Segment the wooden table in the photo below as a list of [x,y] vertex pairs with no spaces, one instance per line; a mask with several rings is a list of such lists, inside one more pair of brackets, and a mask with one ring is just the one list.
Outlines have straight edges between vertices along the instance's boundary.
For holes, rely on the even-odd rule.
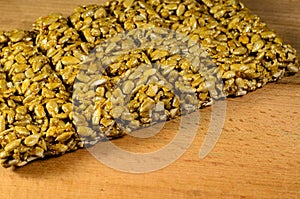
[[[122,172],[112,169],[99,162],[85,149],[56,158],[34,162],[22,168],[15,170],[0,168],[0,198],[129,198],[214,198],[218,197],[227,198],[300,198],[300,78],[299,74],[293,77],[286,78],[278,83],[269,84],[264,88],[240,98],[227,99],[227,109],[224,127],[220,139],[211,153],[203,159],[198,158],[199,150],[205,136],[210,119],[211,107],[201,111],[201,123],[196,137],[191,145],[182,157],[167,167],[151,173],[137,174]],[[0,0],[0,29],[5,30],[16,28],[30,28],[33,21],[38,17],[53,12],[60,12],[66,15],[70,14],[74,6],[78,4],[101,3],[97,0],[75,0],[71,1],[51,0],[12,0],[8,1]],[[300,0],[244,0],[245,4],[249,7],[281,35],[285,41],[293,45],[300,53]],[[148,139],[136,139],[129,136],[115,141],[114,143],[128,150],[138,152],[148,152],[161,147],[168,143],[174,136],[175,121],[166,124],[165,128],[155,137]]]

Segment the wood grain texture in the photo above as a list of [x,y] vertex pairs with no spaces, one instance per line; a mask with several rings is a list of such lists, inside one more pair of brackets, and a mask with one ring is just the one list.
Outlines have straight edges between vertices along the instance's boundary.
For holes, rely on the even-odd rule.
[[[80,150],[60,157],[34,162],[22,168],[14,170],[0,168],[0,198],[114,198],[300,198],[300,74],[293,77],[286,78],[278,83],[270,84],[264,88],[240,98],[227,99],[227,109],[225,123],[221,136],[216,146],[210,154],[204,159],[199,159],[198,154],[210,121],[211,108],[201,109],[201,122],[198,133],[190,147],[182,157],[166,168],[148,174],[133,174],[117,171],[106,166],[98,161],[86,150]],[[72,1],[50,0],[14,0],[8,1],[0,0],[0,29],[5,30],[16,28],[29,29],[33,21],[38,17],[53,12],[60,12],[66,15],[70,14],[74,6],[78,4],[97,3],[102,1],[90,0],[76,0]],[[300,52],[299,32],[300,28],[300,0],[244,0],[245,4],[249,7],[282,36],[284,40],[293,45]],[[130,151],[143,152],[152,151],[165,145],[173,138],[177,121],[172,121],[167,123],[164,129],[156,136],[149,139],[136,139],[128,136],[114,141],[115,144]]]

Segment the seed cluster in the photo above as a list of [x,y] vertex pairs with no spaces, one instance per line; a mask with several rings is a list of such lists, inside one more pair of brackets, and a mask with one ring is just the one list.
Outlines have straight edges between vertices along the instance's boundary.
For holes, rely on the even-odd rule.
[[56,155],[75,150],[86,145],[92,145],[103,139],[119,137],[136,129],[174,118],[209,105],[215,100],[230,96],[242,96],[270,82],[276,81],[285,75],[295,74],[299,69],[297,53],[291,46],[286,44],[256,16],[254,15],[238,0],[148,0],[144,1],[124,0],[112,0],[102,5],[78,6],[68,18],[58,14],[53,14],[37,19],[30,31],[16,30],[8,32],[0,32],[0,164],[5,167],[22,166],[35,159]]
[[5,34],[7,38],[7,45],[1,49],[1,71],[0,75],[1,93],[1,114],[0,119],[1,127],[0,131],[1,145],[0,151],[1,163],[4,166],[10,166],[14,165],[21,166],[35,159],[51,155],[57,155],[67,151],[76,149],[79,145],[79,140],[76,135],[70,116],[72,110],[72,106],[70,98],[71,94],[67,90],[65,86],[55,73],[50,65],[49,59],[39,51],[39,49],[34,45],[32,33],[23,31],[13,31]]
[[83,139],[85,143],[91,143],[102,138],[104,133],[107,136],[114,137],[130,132],[138,128],[150,125],[160,121],[168,120],[195,110],[211,103],[212,98],[217,99],[224,97],[221,78],[218,79],[218,70],[205,51],[196,42],[185,35],[159,28],[136,29],[110,39],[98,46],[94,50],[82,64],[74,84],[73,100],[74,110],[74,122],[77,126],[90,132],[78,132]]

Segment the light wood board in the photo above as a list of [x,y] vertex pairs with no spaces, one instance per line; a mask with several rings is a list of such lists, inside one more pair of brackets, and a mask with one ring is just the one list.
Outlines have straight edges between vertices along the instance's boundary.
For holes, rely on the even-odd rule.
[[[184,154],[176,161],[167,167],[154,172],[142,174],[132,174],[115,170],[110,168],[96,160],[88,151],[84,149],[56,158],[40,161],[36,161],[22,168],[15,170],[0,168],[0,198],[4,199],[9,198],[116,198],[277,198],[300,198],[300,74],[287,78],[277,83],[270,84],[259,90],[240,98],[227,99],[227,109],[224,127],[220,139],[211,153],[204,159],[199,159],[198,154],[210,121],[211,107],[201,111],[201,123],[197,134],[192,144]],[[8,1],[0,0],[0,30],[10,30],[15,28],[30,29],[32,23],[37,17],[45,15],[51,12],[59,12],[68,15],[76,5],[104,2],[93,0],[75,0],[71,1],[51,0],[12,0]],[[245,4],[248,6],[282,36],[286,42],[291,43],[300,53],[300,0],[245,0]],[[134,152],[150,152],[167,144],[174,136],[175,120],[167,124],[160,134],[149,139],[135,139],[128,136],[113,142],[123,148]]]

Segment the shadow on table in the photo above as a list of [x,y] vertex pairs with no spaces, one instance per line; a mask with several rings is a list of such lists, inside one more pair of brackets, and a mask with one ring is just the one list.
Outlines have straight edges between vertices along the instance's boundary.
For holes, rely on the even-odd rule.
[[34,161],[22,167],[14,168],[10,169],[12,173],[13,172],[21,177],[38,178],[45,178],[61,176],[62,172],[64,175],[68,174],[72,175],[81,167],[85,165],[81,162],[86,162],[93,161],[93,159],[86,149],[81,149],[77,151],[72,153],[68,153],[62,156],[60,156],[48,158],[41,160]]

